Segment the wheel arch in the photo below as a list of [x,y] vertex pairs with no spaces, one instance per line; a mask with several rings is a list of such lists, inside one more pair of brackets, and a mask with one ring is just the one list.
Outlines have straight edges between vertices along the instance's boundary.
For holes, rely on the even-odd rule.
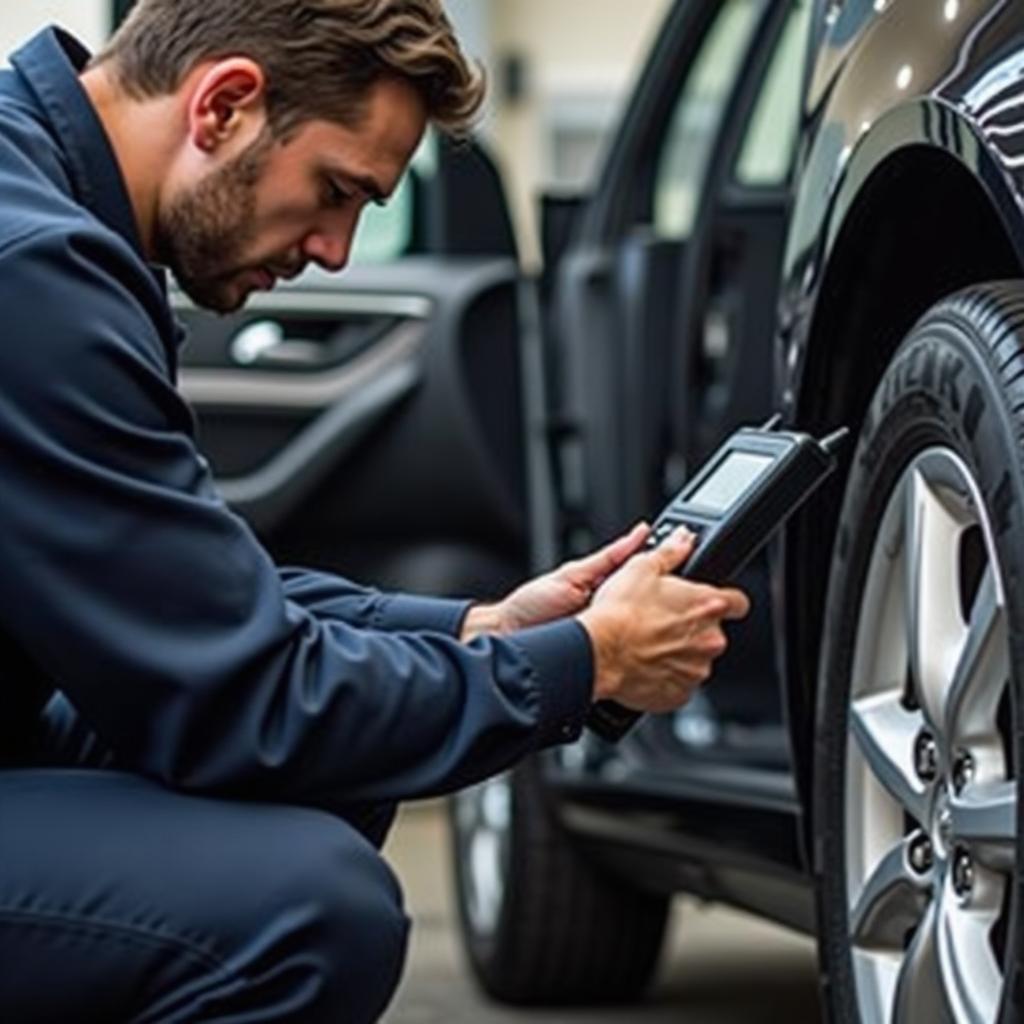
[[[826,254],[807,325],[792,413],[801,429],[820,434],[842,423],[858,433],[871,396],[895,349],[925,311],[940,299],[970,285],[1024,275],[1024,222],[1013,188],[969,124],[940,103],[930,101],[896,110],[850,158],[823,239]],[[805,807],[811,807],[811,746],[816,712],[818,660],[829,566],[848,466],[844,465],[837,481],[809,514],[800,515],[788,532],[784,548],[785,596],[783,611],[788,706],[798,787]]]

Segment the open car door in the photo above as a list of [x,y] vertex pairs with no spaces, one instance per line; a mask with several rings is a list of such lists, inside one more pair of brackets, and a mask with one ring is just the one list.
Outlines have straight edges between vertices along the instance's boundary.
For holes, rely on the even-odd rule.
[[[772,413],[773,332],[799,107],[799,92],[811,10],[810,0],[694,0],[673,5],[610,150],[595,193],[555,274],[550,325],[558,387],[554,417],[560,535],[563,551],[583,551],[643,517],[651,517],[736,427],[766,421]],[[663,753],[662,763],[678,784],[706,794],[723,784],[722,760],[744,762],[751,771],[730,781],[745,798],[763,787],[767,802],[796,807],[775,651],[767,556],[762,554],[737,581],[753,598],[753,612],[715,670],[714,682],[679,713],[652,717],[636,731]]]

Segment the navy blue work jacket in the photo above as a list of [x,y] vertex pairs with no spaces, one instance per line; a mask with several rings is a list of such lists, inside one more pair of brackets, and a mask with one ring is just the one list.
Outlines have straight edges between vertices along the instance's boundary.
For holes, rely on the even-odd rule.
[[101,123],[77,78],[89,55],[73,38],[47,29],[11,57],[12,70],[0,73],[0,713],[6,762],[17,762],[17,749],[47,698],[60,689],[114,752],[119,764],[186,789],[285,799],[398,799],[446,791],[504,768],[529,751],[577,737],[590,696],[593,654],[584,629],[572,619],[465,645],[456,640],[467,603],[383,594],[327,574],[277,569],[243,520],[226,507],[195,444],[193,415],[174,387],[179,329],[167,304],[164,275],[144,259],[124,180]]

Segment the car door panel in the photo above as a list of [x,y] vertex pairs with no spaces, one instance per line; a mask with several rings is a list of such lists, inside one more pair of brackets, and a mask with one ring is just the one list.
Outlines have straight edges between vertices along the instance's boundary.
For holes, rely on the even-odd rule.
[[775,310],[778,293],[778,273],[781,263],[788,195],[773,190],[761,193],[727,190],[717,209],[713,224],[707,299],[704,303],[702,329],[693,356],[694,398],[689,411],[691,421],[688,432],[693,439],[693,458],[703,458],[739,424],[761,422],[774,412],[771,405],[772,346],[770,342],[773,324],[764,318],[764,310]]
[[617,248],[569,255],[559,281],[558,323],[572,328],[561,333],[560,376],[564,382],[557,421],[565,426],[557,439],[561,471],[560,489],[571,528],[583,531],[574,544],[581,548],[612,536],[638,518],[650,515],[662,498],[661,469],[667,449],[664,429],[669,395],[668,361],[673,332],[674,290],[684,246],[639,228]]
[[443,593],[489,593],[516,580],[526,568],[525,484],[517,312],[521,282],[512,259],[410,258],[386,265],[354,268],[341,279],[312,271],[290,287],[259,297],[244,314],[218,320],[186,307],[180,311],[194,334],[183,361],[181,385],[197,414],[202,445],[211,460],[223,497],[255,527],[277,559],[327,567],[386,586]]
[[[563,448],[575,445],[576,477],[562,481],[567,507],[585,510],[567,533],[585,543],[608,536],[640,515],[651,516],[735,427],[768,419],[771,398],[772,340],[763,310],[774,309],[787,190],[730,189],[730,176],[771,57],[787,25],[791,6],[780,2],[714,4],[697,20],[697,4],[686,11],[703,42],[696,48],[689,40],[691,66],[653,61],[627,118],[631,123],[609,156],[608,168],[557,283],[556,339],[565,352]],[[766,556],[762,555],[736,581],[752,597],[753,611],[716,667],[714,682],[698,700],[676,715],[649,718],[636,732],[647,756],[666,749],[665,771],[683,776],[696,761],[740,761],[772,774],[786,771],[790,761],[782,714]],[[614,197],[633,191],[632,203]],[[646,141],[652,130],[661,143]]]

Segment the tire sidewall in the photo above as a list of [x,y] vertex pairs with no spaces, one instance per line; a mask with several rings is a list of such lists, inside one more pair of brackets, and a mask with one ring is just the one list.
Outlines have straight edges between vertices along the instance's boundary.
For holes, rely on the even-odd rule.
[[[984,323],[975,323],[968,298],[960,296],[939,305],[916,326],[890,362],[868,410],[847,485],[830,572],[819,677],[814,759],[814,853],[823,990],[831,1021],[859,1023],[848,936],[845,852],[845,784],[851,669],[861,596],[879,523],[896,483],[916,454],[934,445],[951,449],[963,460],[980,487],[994,534],[994,543],[1006,593],[1011,651],[1015,765],[1021,765],[1018,665],[1024,664],[1024,616],[1019,585],[1024,572],[1024,490],[1020,462],[1020,437],[1024,432],[1024,414],[1012,411]],[[1020,866],[1013,887],[1006,957],[1007,974],[1000,1022],[1020,1020]]]
[[[645,988],[656,966],[663,940],[670,900],[667,895],[640,889],[630,879],[609,873],[582,853],[570,832],[563,827],[553,806],[556,799],[546,785],[541,761],[533,757],[510,772],[511,798],[504,899],[494,930],[486,935],[474,930],[468,916],[464,888],[457,893],[463,940],[476,977],[492,997],[519,1005],[591,1005],[635,999]],[[466,868],[456,850],[455,867],[458,886]]]

